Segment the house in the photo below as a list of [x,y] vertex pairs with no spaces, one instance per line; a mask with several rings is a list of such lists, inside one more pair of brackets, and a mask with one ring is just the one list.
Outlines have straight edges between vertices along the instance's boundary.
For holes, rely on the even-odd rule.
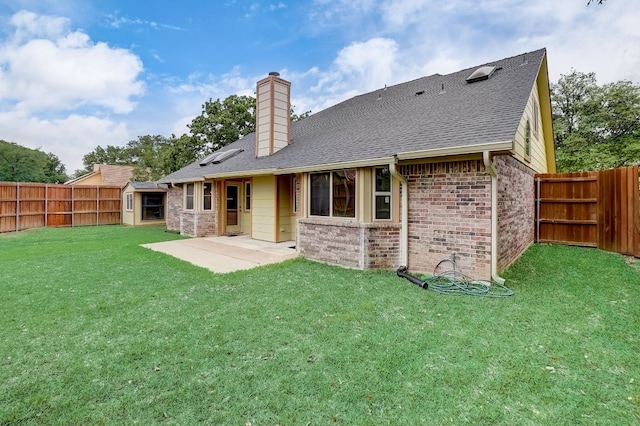
[[134,166],[94,164],[94,171],[66,182],[67,185],[104,185],[124,187],[132,178]]
[[517,258],[534,240],[534,173],[556,171],[546,49],[542,49],[444,75],[436,74],[359,95],[294,123],[289,120],[291,84],[274,72],[257,82],[256,131],[159,181],[168,184],[166,228],[194,236],[245,234],[255,239],[275,242],[294,241],[297,251],[306,258],[356,268],[393,268],[405,264],[411,271],[430,273],[438,263],[455,252],[459,268],[472,277],[500,279],[499,273]]
[[128,182],[122,190],[122,224],[132,226],[164,226],[166,214],[166,189],[152,182]]

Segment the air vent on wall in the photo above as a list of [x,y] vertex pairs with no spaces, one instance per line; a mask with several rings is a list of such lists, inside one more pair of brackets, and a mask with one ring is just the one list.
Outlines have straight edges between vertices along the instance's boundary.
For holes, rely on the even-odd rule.
[[479,81],[486,80],[491,77],[491,76],[496,70],[496,66],[482,66],[476,70],[466,79],[467,83],[471,83]]

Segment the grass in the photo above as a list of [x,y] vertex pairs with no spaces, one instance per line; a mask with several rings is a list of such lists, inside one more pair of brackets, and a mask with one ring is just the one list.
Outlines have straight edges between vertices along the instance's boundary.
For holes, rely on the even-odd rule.
[[640,420],[640,272],[621,256],[591,249],[557,246],[532,246],[504,275],[515,296],[499,299],[446,295],[420,289],[388,271],[380,272],[348,270],[300,259],[231,274],[214,274],[163,254],[144,249],[138,244],[177,238],[158,228],[134,229],[115,226],[37,230],[0,236],[0,425],[63,424],[216,424],[241,425],[426,424],[559,425],[638,424]]

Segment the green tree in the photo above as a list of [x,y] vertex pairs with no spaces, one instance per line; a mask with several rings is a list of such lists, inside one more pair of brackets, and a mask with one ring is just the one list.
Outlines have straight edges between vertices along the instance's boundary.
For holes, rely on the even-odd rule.
[[138,181],[151,181],[156,180],[166,174],[162,162],[162,152],[168,144],[166,137],[159,135],[147,135],[143,136],[139,136],[137,140],[130,141],[125,148],[127,161],[134,166],[133,175],[133,180]]
[[[134,165],[134,180],[155,180],[190,164],[202,157],[231,143],[250,133],[255,131],[255,97],[231,95],[223,100],[207,101],[202,107],[202,113],[193,119],[189,127],[191,134],[184,134],[178,138],[173,134],[169,139],[159,135],[140,136],[135,140],[129,141],[125,147],[108,146],[104,148],[99,146],[83,157],[84,170],[76,171],[76,176],[92,172],[94,164]],[[291,108],[291,121],[301,120],[311,115],[311,110],[297,116]]]
[[554,132],[558,170],[563,171],[598,170],[632,165],[640,162],[640,87],[628,81],[620,81],[599,86],[594,73],[582,73],[574,71],[566,75],[562,75],[557,83],[552,85],[552,101],[554,120]]
[[198,138],[191,135],[184,134],[178,138],[174,134],[167,141],[161,152],[161,163],[166,174],[176,171],[192,163],[201,157],[202,141]]
[[299,115],[295,114],[294,110],[292,107],[290,114],[292,123],[293,122],[303,120],[311,115],[311,111],[309,110]]
[[27,148],[12,142],[0,140],[0,181],[58,183],[68,180],[65,170],[58,157],[51,153],[46,154],[38,149],[33,149]]
[[52,183],[63,183],[69,180],[69,177],[66,172],[66,167],[62,164],[60,160],[56,155],[52,153],[48,153],[44,172],[45,178],[45,182]]
[[105,148],[98,145],[94,150],[83,157],[83,164],[86,168],[84,170],[76,171],[76,177],[79,177],[78,172],[82,174],[86,173],[90,173],[94,170],[93,165],[96,164],[123,165],[132,165],[128,150],[124,147],[113,146],[109,145]]
[[192,123],[188,126],[192,135],[200,140],[201,144],[197,148],[199,157],[219,149],[254,131],[255,131],[255,97],[232,95],[221,101],[217,99],[216,101],[208,100],[202,107],[202,113],[193,119]]

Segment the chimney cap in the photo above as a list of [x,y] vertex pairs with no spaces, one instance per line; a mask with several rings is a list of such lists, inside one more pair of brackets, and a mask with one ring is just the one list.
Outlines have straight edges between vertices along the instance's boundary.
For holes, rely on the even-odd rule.
[[268,75],[271,76],[279,77],[280,75],[280,73],[275,71],[272,71],[271,73],[270,71]]

